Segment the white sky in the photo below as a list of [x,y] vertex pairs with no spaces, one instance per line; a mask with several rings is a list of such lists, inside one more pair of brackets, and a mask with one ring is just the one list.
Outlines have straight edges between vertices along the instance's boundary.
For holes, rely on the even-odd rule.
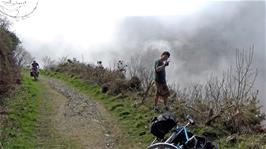
[[[28,44],[24,44],[28,50],[34,54],[38,51],[36,45],[32,46],[32,42],[46,44],[56,42],[63,44],[65,43],[72,46],[71,48],[75,49],[76,53],[83,54],[81,53],[87,54],[91,46],[99,45],[99,44],[112,42],[113,37],[115,30],[117,21],[123,17],[132,16],[147,16],[170,15],[182,14],[187,15],[191,14],[202,8],[207,2],[207,0],[183,0],[185,1],[177,0],[39,0],[39,4],[37,9],[32,16],[27,19],[19,21],[14,23],[13,28],[20,38]],[[28,0],[33,4],[37,0]],[[58,47],[57,52],[64,53]]]

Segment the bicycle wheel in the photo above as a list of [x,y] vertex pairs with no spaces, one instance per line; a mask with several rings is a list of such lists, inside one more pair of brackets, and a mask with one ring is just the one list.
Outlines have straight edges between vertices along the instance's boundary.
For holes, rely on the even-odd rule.
[[158,143],[150,145],[147,149],[181,149],[171,144],[165,143]]

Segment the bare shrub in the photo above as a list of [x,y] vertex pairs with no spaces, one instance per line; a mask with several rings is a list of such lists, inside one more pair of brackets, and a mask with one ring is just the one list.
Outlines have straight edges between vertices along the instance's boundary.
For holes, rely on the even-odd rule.
[[154,81],[153,82],[154,75],[153,77],[154,73],[153,67],[149,67],[142,61],[144,60],[141,56],[141,55],[136,54],[136,55],[131,57],[129,62],[128,69],[128,73],[130,78],[136,77],[140,79],[142,90],[143,88],[142,101],[141,100],[142,104],[147,97],[149,93],[151,88],[152,88]]
[[55,64],[56,66],[56,61],[52,59],[52,58],[48,56],[44,56],[41,60],[42,60],[42,62],[44,69],[48,69],[54,66]]
[[21,46],[23,45],[18,45],[15,51],[14,52],[14,58],[16,59],[16,63],[19,67],[23,67],[30,66],[30,65],[33,60],[33,58],[29,52],[24,49],[25,48]]
[[110,88],[108,92],[109,95],[113,95],[113,96],[117,95],[121,93],[125,93],[129,87],[127,81],[123,79],[115,79],[117,80],[112,80],[114,81],[110,82]]
[[141,87],[141,82],[139,78],[135,76],[133,76],[128,82],[130,88],[134,90],[139,90]]
[[231,133],[241,133],[258,132],[262,130],[261,123],[265,118],[265,114],[260,113],[260,106],[258,106],[258,90],[254,90],[253,88],[257,75],[257,69],[254,69],[252,64],[254,60],[254,46],[248,51],[244,51],[236,50],[236,58],[235,65],[230,67],[228,71],[224,72],[223,76],[219,79],[218,77],[211,76],[205,85],[195,84],[188,88],[182,90],[180,89],[177,90],[177,96],[178,102],[183,101],[183,103],[181,102],[190,112],[194,114],[199,122],[205,125],[214,126],[218,125],[224,128]]
[[66,56],[62,56],[64,57],[59,58],[57,62],[58,65],[63,65],[67,63],[68,61],[68,57]]
[[103,92],[107,92],[108,90],[108,94],[110,94],[114,95],[119,94],[125,90],[126,91],[129,87],[128,82],[125,78],[123,71],[120,71],[117,66],[116,69],[111,69],[105,68],[101,65],[97,65],[97,66],[90,64],[80,63],[77,59],[73,59],[73,60],[68,59],[62,63],[57,65],[56,67],[56,71],[58,72],[62,72],[72,76],[75,76],[88,82],[96,83],[97,84],[103,88]]

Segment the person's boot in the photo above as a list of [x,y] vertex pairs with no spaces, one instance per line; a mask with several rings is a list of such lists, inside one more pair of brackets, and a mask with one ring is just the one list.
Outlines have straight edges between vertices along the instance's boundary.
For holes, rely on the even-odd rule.
[[164,107],[165,111],[169,111],[169,107],[167,106]]
[[154,108],[154,112],[159,113],[159,109],[156,105]]

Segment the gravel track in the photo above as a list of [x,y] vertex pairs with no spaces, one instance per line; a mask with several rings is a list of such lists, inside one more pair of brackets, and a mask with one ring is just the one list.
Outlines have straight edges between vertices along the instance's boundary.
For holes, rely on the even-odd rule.
[[116,131],[112,125],[113,124],[107,111],[98,103],[84,95],[60,81],[52,79],[48,80],[50,86],[55,90],[65,96],[66,100],[62,103],[60,105],[56,112],[55,119],[55,123],[57,128],[62,134],[80,141],[79,142],[87,149],[104,149],[104,148],[108,149],[117,148],[117,141],[116,137],[113,132]]

